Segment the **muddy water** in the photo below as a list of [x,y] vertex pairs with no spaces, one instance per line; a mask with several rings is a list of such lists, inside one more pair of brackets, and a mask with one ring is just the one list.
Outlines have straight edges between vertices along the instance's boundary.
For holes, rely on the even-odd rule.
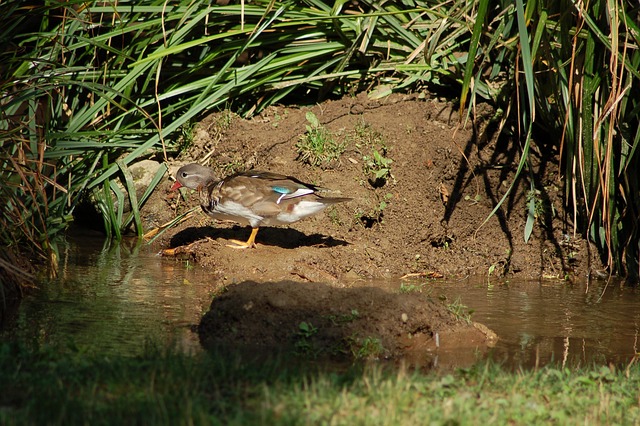
[[531,367],[552,362],[563,365],[589,365],[593,363],[610,363],[623,364],[629,362],[640,349],[640,290],[625,285],[619,281],[593,281],[589,283],[569,284],[557,281],[527,281],[464,283],[446,283],[440,282],[429,285],[427,290],[440,297],[446,298],[445,303],[458,302],[473,310],[472,319],[486,325],[499,335],[500,339],[492,355],[493,359],[512,366],[526,366]]
[[[208,307],[213,293],[220,285],[206,270],[159,257],[146,246],[134,243],[110,244],[96,236],[71,243],[61,251],[60,277],[42,284],[40,291],[25,299],[11,320],[10,330],[4,332],[2,338],[16,338],[60,345],[72,345],[84,351],[109,354],[132,355],[142,352],[146,341],[174,345],[188,351],[200,350],[197,336],[192,330]],[[640,291],[615,282],[600,281],[570,285],[559,281],[525,282],[491,282],[481,279],[473,281],[428,281],[359,283],[355,285],[380,285],[390,291],[422,291],[451,303],[466,305],[472,311],[472,319],[486,325],[497,333],[500,339],[492,355],[497,361],[513,366],[531,366],[554,362],[575,365],[610,362],[627,363],[639,349],[638,337],[640,333]]]

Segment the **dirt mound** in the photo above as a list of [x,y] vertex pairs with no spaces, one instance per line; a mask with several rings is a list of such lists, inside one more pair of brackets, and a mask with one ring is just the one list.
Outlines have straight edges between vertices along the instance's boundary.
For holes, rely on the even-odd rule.
[[455,348],[460,356],[475,357],[476,351],[483,351],[494,344],[497,338],[492,332],[454,315],[440,302],[433,301],[422,294],[391,293],[375,287],[341,288],[324,284],[284,281],[267,283],[247,282],[229,286],[224,293],[214,299],[208,312],[203,318],[198,329],[201,342],[205,348],[253,348],[257,353],[284,352],[311,358],[354,359],[370,359],[409,358],[422,364],[431,363],[438,352]]
[[[247,239],[250,230],[230,223],[217,223],[202,213],[166,233],[158,242],[160,249],[200,241],[190,255],[205,267],[232,281],[296,279],[335,282],[347,278],[399,277],[408,274],[455,277],[473,274],[518,275],[524,278],[586,276],[591,268],[586,240],[572,234],[572,224],[562,208],[563,185],[558,176],[557,153],[545,146],[532,145],[532,162],[535,191],[530,193],[529,173],[524,173],[498,212],[480,227],[509,187],[517,166],[519,150],[512,141],[498,140],[492,133],[492,109],[479,105],[474,124],[461,125],[451,104],[412,96],[392,96],[382,101],[371,101],[363,94],[311,107],[271,107],[261,115],[247,121],[228,112],[216,113],[197,125],[190,147],[172,166],[173,174],[184,163],[196,161],[209,165],[221,175],[252,168],[282,173],[334,190],[329,195],[353,197],[353,201],[334,206],[320,214],[287,227],[263,227],[257,235],[258,249],[241,252],[225,247],[228,238]],[[301,140],[308,132],[310,111],[342,150],[340,155],[315,167],[300,160]],[[160,191],[143,211],[149,229],[170,220],[174,215],[198,204],[197,195],[167,191],[172,183],[167,181],[166,192]],[[529,243],[523,240],[529,199],[535,201],[537,216]]]

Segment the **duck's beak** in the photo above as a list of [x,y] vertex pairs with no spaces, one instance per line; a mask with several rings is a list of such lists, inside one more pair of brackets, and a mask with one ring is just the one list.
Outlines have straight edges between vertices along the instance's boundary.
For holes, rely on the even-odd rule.
[[172,184],[171,191],[174,191],[183,186],[180,182],[176,181],[173,185]]

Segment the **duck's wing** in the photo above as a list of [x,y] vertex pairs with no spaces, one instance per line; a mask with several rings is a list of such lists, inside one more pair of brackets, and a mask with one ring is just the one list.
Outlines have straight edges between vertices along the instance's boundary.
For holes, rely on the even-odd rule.
[[218,183],[212,192],[212,197],[216,197],[219,204],[223,204],[231,202],[239,204],[256,214],[267,217],[279,214],[285,206],[297,202],[293,200],[316,193],[317,187],[303,182],[295,178],[270,172],[250,171],[231,176]]

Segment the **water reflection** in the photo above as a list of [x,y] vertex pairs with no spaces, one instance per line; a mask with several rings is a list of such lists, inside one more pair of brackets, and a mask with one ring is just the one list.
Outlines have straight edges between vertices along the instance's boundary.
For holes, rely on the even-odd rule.
[[60,253],[59,277],[41,284],[41,291],[25,299],[19,309],[11,335],[22,339],[57,345],[73,344],[82,350],[94,352],[133,355],[141,352],[147,340],[157,343],[170,343],[189,351],[199,349],[197,335],[190,328],[197,323],[210,302],[210,295],[216,284],[212,277],[200,268],[189,268],[182,263],[160,258],[145,245],[135,240],[122,243],[111,243],[102,237],[73,239]]
[[486,325],[495,331],[501,338],[493,354],[494,359],[510,365],[534,366],[554,362],[566,365],[581,365],[606,362],[621,363],[629,362],[638,351],[638,338],[640,326],[640,292],[619,282],[591,281],[591,283],[571,284],[555,281],[528,282],[524,281],[492,285],[485,282],[475,284],[465,283],[436,283],[431,285],[431,291],[438,295],[442,294],[451,300],[459,297],[462,303],[474,310],[473,319]]

